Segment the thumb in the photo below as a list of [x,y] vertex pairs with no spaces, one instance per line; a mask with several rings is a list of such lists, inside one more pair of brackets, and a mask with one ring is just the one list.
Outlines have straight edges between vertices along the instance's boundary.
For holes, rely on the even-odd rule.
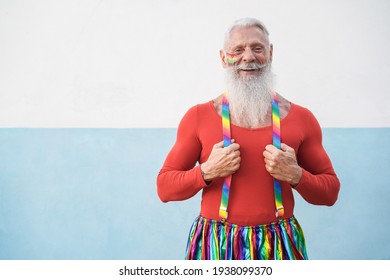
[[[215,144],[214,143],[214,148],[224,148],[224,140],[222,140],[222,141]],[[231,144],[235,143],[235,139],[231,139]],[[230,146],[229,144],[228,146]]]
[[222,141],[215,144],[214,143],[214,148],[223,148],[224,146],[224,142],[222,139]]

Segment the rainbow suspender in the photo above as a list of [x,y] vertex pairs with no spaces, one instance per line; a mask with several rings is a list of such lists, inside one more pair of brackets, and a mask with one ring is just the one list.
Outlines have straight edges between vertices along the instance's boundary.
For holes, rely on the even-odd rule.
[[[280,112],[276,93],[274,92],[273,91],[272,106],[272,113],[273,135],[273,144],[276,148],[281,149],[280,125]],[[275,200],[276,212],[276,216],[277,218],[281,218],[284,214],[284,208],[282,202],[282,195],[281,184],[278,180],[274,178],[274,192]]]
[[[229,104],[227,98],[227,94],[225,93],[223,94],[222,105],[222,121],[223,135],[223,139],[224,147],[230,146],[231,142],[230,119]],[[227,218],[227,210],[229,194],[232,176],[230,175],[226,177],[225,177],[222,189],[222,194],[220,207],[219,211],[219,215],[222,221],[225,221]]]
[[[222,104],[222,119],[223,137],[224,147],[230,146],[231,142],[230,119],[229,106],[226,91],[223,95]],[[276,93],[273,93],[272,104],[272,113],[273,135],[273,144],[276,148],[281,149],[280,130],[280,118],[279,107],[277,98]],[[222,189],[222,194],[220,207],[219,211],[219,215],[222,222],[226,221],[228,215],[227,211],[229,194],[230,190],[232,175],[225,177]],[[282,204],[282,200],[281,185],[278,180],[274,179],[274,189],[276,212],[276,217],[281,218],[284,214],[284,208]]]

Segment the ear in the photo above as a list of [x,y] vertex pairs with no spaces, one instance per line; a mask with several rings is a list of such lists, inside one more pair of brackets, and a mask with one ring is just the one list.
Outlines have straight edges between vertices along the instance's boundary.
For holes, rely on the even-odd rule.
[[224,51],[221,49],[220,52],[220,56],[223,68],[227,68],[228,64],[227,66],[227,63]]
[[269,52],[270,62],[272,62],[273,54],[273,46],[274,45],[270,44],[270,48]]

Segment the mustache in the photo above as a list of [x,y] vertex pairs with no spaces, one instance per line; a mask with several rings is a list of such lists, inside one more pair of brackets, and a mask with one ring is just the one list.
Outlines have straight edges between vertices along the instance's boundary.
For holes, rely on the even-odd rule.
[[243,62],[237,65],[236,64],[236,69],[239,70],[258,70],[266,67],[270,64],[268,63],[261,64],[257,62],[247,63]]

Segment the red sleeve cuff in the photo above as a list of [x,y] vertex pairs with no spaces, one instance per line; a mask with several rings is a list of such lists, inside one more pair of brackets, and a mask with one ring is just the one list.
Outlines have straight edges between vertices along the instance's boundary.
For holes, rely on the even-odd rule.
[[309,172],[302,168],[302,175],[298,184],[294,187],[292,187],[298,191],[304,188],[307,184],[309,180],[309,178],[308,178],[311,174]]
[[199,165],[195,167],[193,171],[196,172],[197,176],[196,179],[197,177],[197,186],[206,187],[212,182],[210,181],[211,182],[206,182],[203,178],[201,171],[201,169],[200,165]]

